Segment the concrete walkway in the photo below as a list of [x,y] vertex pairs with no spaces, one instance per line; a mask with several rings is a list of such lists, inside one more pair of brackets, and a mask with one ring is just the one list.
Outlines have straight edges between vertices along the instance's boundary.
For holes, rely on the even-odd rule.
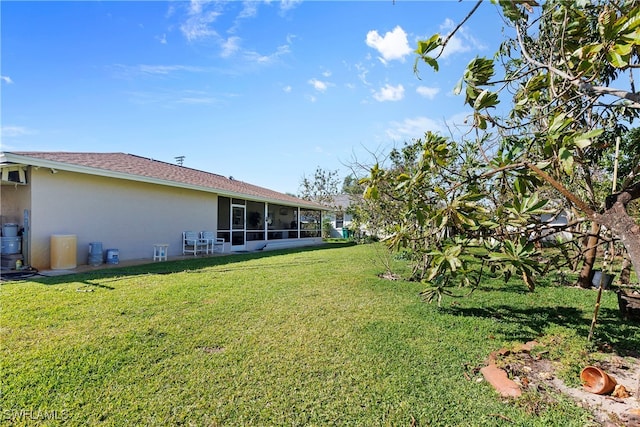
[[[40,270],[37,274],[44,276],[51,277],[89,272],[98,271],[107,269],[120,268],[148,264],[155,264],[165,262],[167,261],[153,261],[153,258],[143,258],[141,259],[119,261],[118,264],[110,264],[104,263],[94,266],[86,264],[80,265],[73,269]],[[235,254],[232,252],[230,253],[217,253],[205,255],[200,255],[196,256],[192,255],[185,255],[170,257],[169,256],[168,261],[174,261],[201,258],[207,258],[216,257]]]

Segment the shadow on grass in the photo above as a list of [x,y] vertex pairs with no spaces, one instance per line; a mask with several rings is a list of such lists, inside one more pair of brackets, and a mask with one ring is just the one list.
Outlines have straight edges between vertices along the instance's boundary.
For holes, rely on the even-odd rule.
[[[570,328],[575,330],[577,334],[585,338],[588,336],[592,318],[586,319],[583,312],[574,307],[563,306],[551,307],[534,307],[524,309],[506,305],[497,305],[489,307],[475,307],[467,308],[454,306],[441,309],[442,311],[453,315],[485,318],[494,320],[500,333],[515,341],[526,342],[544,334],[545,330],[553,326],[561,326]],[[623,320],[616,309],[600,308],[596,327],[595,340],[596,345],[608,344],[618,355],[640,357],[640,324]],[[515,329],[519,332],[514,333]]]
[[[103,284],[111,279],[115,281],[123,278],[153,274],[163,275],[186,272],[191,273],[200,273],[203,269],[215,266],[229,266],[223,271],[230,271],[241,268],[247,270],[246,266],[234,266],[234,264],[250,260],[268,258],[283,255],[344,248],[356,245],[352,242],[328,243],[322,245],[274,250],[227,254],[222,256],[174,260],[158,262],[149,261],[148,263],[124,267],[111,267],[99,270],[55,276],[46,276],[37,274],[25,276],[19,279],[38,283],[49,286],[70,283],[81,283],[87,286],[92,286],[110,290],[116,289]],[[278,264],[271,264],[272,267],[281,266],[285,268],[297,263],[289,261]],[[308,263],[318,264],[317,259]],[[94,281],[100,279],[100,284]],[[305,263],[301,261],[296,264]],[[6,280],[1,283],[8,283]]]

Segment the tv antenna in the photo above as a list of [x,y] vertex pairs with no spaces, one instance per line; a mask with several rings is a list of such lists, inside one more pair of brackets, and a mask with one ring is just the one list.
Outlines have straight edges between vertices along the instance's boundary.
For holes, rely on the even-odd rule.
[[185,157],[184,155],[182,156],[176,156],[175,159],[177,164],[181,166],[182,166],[184,162]]

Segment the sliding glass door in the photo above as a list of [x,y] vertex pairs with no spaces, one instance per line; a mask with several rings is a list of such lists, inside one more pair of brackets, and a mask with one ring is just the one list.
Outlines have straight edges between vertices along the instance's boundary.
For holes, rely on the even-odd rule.
[[246,209],[244,205],[237,205],[233,204],[232,207],[232,219],[231,242],[231,250],[234,251],[245,250],[245,235],[246,231],[245,226],[245,221]]

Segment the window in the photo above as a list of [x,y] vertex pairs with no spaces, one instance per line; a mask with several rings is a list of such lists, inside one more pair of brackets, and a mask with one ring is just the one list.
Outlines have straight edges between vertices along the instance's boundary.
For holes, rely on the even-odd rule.
[[344,212],[341,211],[336,213],[335,226],[337,228],[343,228],[344,224]]
[[269,204],[268,207],[267,223],[268,227],[268,239],[271,240],[293,238],[298,238],[298,224],[297,217],[298,211],[296,207],[286,206],[274,204]]
[[230,199],[226,197],[218,197],[218,230],[230,230]]
[[218,230],[217,237],[224,238],[226,242],[230,241],[230,235],[229,231],[231,227],[230,208],[230,199],[226,197],[218,197]]

